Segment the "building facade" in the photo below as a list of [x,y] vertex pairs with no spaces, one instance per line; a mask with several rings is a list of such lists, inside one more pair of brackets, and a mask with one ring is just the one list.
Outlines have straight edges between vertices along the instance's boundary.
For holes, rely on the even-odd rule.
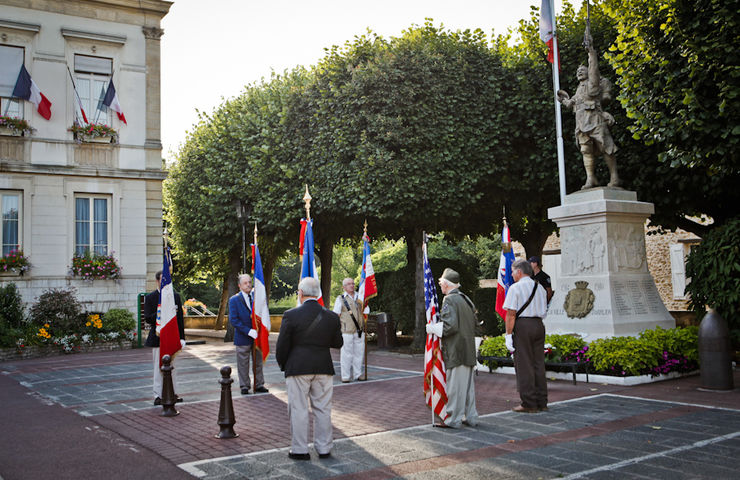
[[[89,312],[104,312],[113,307],[135,311],[137,294],[154,288],[153,275],[162,265],[162,182],[167,174],[163,168],[160,133],[160,22],[173,3],[159,0],[0,0],[0,111],[7,128],[0,128],[0,196],[2,253],[4,257],[20,250],[30,263],[29,270],[0,272],[0,283],[15,282],[25,302],[32,303],[46,289],[72,287]],[[120,268],[120,278],[89,280],[73,273],[72,266],[74,257],[111,256]],[[47,120],[33,102],[18,98],[18,76],[23,66],[39,90],[51,103],[51,117]],[[33,131],[8,128],[11,119],[25,120]],[[121,116],[111,103],[110,87],[114,88]]]

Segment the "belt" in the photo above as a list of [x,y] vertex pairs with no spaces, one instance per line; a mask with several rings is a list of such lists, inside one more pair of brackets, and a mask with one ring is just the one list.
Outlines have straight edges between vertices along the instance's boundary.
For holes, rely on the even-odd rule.
[[537,320],[542,321],[542,319],[543,318],[539,317],[521,316],[517,318],[517,321],[525,319],[533,320]]

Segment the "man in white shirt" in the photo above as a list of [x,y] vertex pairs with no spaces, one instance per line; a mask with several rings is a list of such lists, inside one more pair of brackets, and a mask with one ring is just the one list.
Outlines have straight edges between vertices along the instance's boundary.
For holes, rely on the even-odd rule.
[[512,263],[512,272],[515,283],[508,289],[503,307],[506,311],[506,346],[514,355],[514,359],[517,384],[522,404],[512,409],[516,412],[533,413],[547,410],[547,386],[545,373],[544,354],[545,329],[543,320],[547,312],[547,291],[532,279],[533,273],[532,267],[527,260],[521,259]]
[[336,298],[333,310],[340,318],[342,337],[344,342],[340,352],[340,361],[342,382],[347,383],[353,380],[367,380],[363,375],[363,364],[365,348],[364,319],[362,312],[362,303],[354,289],[355,285],[353,278],[344,278],[343,283],[343,293]]

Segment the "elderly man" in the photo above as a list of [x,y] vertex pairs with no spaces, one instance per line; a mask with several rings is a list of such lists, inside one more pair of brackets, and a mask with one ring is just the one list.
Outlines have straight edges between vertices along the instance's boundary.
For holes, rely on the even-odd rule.
[[354,280],[346,277],[343,281],[343,293],[336,298],[333,311],[339,315],[343,340],[343,344],[340,354],[340,369],[342,382],[347,383],[353,380],[366,380],[362,376],[365,345],[365,340],[363,328],[364,318],[362,314],[362,303],[354,289]]
[[[254,342],[258,335],[257,330],[253,328],[252,317],[253,298],[251,294],[252,286],[251,275],[243,274],[238,277],[240,291],[229,299],[229,313],[228,318],[234,329],[234,342],[237,358],[237,367],[241,394],[248,395],[251,384],[249,368]],[[263,363],[261,354],[255,354],[254,358],[255,364],[255,393],[269,393],[268,389],[264,387]]]
[[321,293],[318,281],[310,276],[300,280],[298,288],[298,299],[301,305],[284,313],[276,346],[276,359],[281,370],[285,372],[288,401],[288,410],[292,437],[289,458],[297,460],[310,460],[308,449],[309,415],[308,411],[309,401],[314,415],[314,446],[320,458],[329,458],[333,444],[331,418],[334,368],[329,348],[341,348],[343,344],[339,318],[335,313],[321,306],[316,300]]
[[544,352],[545,330],[543,320],[547,311],[547,294],[543,286],[532,279],[533,271],[528,260],[520,259],[512,263],[512,273],[515,283],[507,291],[503,306],[506,311],[506,334],[505,339],[507,348],[514,353],[514,360],[517,385],[522,404],[516,407],[512,411],[523,413],[534,413],[547,410],[547,387],[545,373]]
[[447,267],[438,281],[444,297],[440,315],[440,322],[426,325],[426,332],[441,337],[443,359],[446,367],[447,403],[446,412],[449,416],[441,423],[436,423],[435,426],[446,428],[458,428],[463,424],[476,427],[478,420],[478,414],[475,404],[474,369],[476,362],[475,333],[476,322],[475,317],[475,308],[471,300],[460,291],[460,275],[455,271]]

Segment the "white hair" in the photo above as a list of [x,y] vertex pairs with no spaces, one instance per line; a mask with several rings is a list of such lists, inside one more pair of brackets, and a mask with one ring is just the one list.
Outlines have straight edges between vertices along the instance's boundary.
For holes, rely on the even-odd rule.
[[453,289],[459,289],[461,284],[459,283],[454,283],[444,278],[440,278],[440,281],[445,283],[445,284]]
[[312,277],[305,277],[299,282],[298,289],[302,292],[304,296],[313,297],[317,297],[321,295],[320,286],[318,280]]

